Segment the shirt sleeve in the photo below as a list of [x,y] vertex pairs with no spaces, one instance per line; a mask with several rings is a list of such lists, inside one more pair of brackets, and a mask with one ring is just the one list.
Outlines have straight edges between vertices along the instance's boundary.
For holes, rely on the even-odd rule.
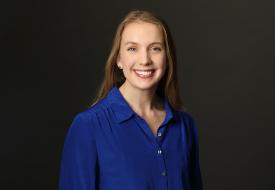
[[190,156],[190,166],[189,168],[191,184],[191,189],[194,190],[203,190],[202,178],[201,173],[200,167],[199,150],[199,145],[198,132],[196,124],[193,118],[189,114],[189,123],[191,135],[192,139],[191,137]]
[[92,128],[91,116],[87,114],[78,114],[74,119],[69,129],[65,141],[61,161],[59,181],[59,190],[93,190],[97,189],[97,182],[96,184],[97,176],[97,154],[94,136]]

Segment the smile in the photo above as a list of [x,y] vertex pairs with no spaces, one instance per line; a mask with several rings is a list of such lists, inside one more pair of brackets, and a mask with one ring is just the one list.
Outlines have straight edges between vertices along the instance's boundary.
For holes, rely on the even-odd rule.
[[155,70],[134,70],[134,71],[139,77],[143,78],[147,78],[152,77]]

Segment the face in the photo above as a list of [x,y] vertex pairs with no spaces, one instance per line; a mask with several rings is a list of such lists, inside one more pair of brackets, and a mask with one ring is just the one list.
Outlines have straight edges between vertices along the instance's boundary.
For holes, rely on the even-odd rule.
[[117,65],[122,68],[124,75],[126,79],[123,85],[127,85],[125,86],[143,90],[152,89],[157,87],[158,83],[164,74],[166,67],[166,54],[164,46],[164,42],[161,29],[157,25],[145,22],[134,22],[129,24],[124,28],[120,45],[120,51],[117,60]]

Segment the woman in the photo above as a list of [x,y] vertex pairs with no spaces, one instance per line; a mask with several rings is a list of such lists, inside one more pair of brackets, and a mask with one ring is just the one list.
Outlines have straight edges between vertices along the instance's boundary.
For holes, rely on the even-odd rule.
[[196,128],[192,117],[181,109],[181,103],[178,88],[175,57],[173,50],[172,41],[169,35],[167,27],[161,19],[146,11],[135,10],[130,12],[119,25],[116,33],[110,55],[105,68],[105,78],[94,104],[88,109],[78,114],[71,125],[66,138],[62,157],[59,190],[202,190],[202,184],[199,163],[198,141]]

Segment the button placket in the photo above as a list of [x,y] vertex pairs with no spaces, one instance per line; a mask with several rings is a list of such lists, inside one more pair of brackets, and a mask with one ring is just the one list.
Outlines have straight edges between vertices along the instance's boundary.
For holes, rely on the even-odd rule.
[[158,164],[157,174],[161,179],[160,178],[160,183],[163,189],[164,188],[166,190],[168,189],[168,183],[167,172],[167,168],[165,158],[165,151],[162,147],[164,134],[163,132],[164,132],[163,128],[160,128],[157,133],[155,137],[155,153]]
[[167,176],[166,167],[165,161],[163,153],[163,150],[161,148],[161,143],[157,142],[157,151],[156,151],[159,158],[160,168],[160,175],[163,176]]

